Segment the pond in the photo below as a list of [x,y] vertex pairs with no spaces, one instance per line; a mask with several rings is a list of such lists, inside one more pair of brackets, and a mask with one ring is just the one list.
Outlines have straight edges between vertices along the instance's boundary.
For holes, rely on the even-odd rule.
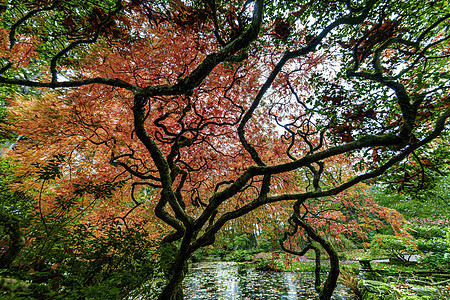
[[[185,299],[192,300],[210,300],[215,299],[232,300],[237,299],[280,300],[315,299],[316,294],[314,287],[314,274],[310,272],[295,273],[289,272],[274,272],[256,271],[251,266],[232,262],[203,262],[191,264],[188,274],[183,283],[183,290],[185,295]],[[331,299],[339,300],[344,299],[353,300],[355,298],[350,290],[339,285]]]

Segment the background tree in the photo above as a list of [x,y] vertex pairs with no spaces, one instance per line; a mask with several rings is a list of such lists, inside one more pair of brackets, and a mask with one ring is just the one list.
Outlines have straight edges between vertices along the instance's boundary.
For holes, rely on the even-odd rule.
[[447,190],[449,177],[448,173],[449,167],[448,156],[448,138],[447,134],[442,134],[438,139],[416,151],[406,159],[396,166],[387,171],[383,176],[377,179],[373,186],[373,194],[378,204],[393,208],[400,212],[408,219],[428,219],[438,221],[439,219],[443,220],[449,217],[448,212],[449,203]]
[[[131,191],[128,198],[118,192],[103,202],[102,217],[120,216],[124,222],[135,213],[147,220],[152,216],[134,194],[149,188],[148,205],[165,225],[168,233],[162,242],[175,250],[175,258],[166,273],[168,281],[159,299],[179,299],[187,261],[194,251],[213,242],[215,234],[227,223],[265,205],[286,201],[293,203],[292,225],[303,228],[311,238],[323,246],[332,257],[332,269],[319,298],[328,299],[333,292],[339,270],[337,258],[329,244],[308,222],[302,211],[307,201],[335,195],[361,182],[378,176],[439,136],[450,114],[448,106],[448,5],[446,1],[333,1],[119,1],[13,1],[2,5],[1,58],[0,83],[55,90],[34,97],[15,99],[14,129],[30,138],[12,154],[23,161],[23,169],[31,173],[54,154],[61,158],[57,164],[70,180],[52,189],[64,196],[55,199],[71,199],[80,186],[95,196],[97,183],[115,185],[123,181]],[[358,175],[334,186],[324,186],[325,167],[333,157],[344,154],[361,156]],[[295,185],[292,180],[300,174],[310,174],[311,188]]]

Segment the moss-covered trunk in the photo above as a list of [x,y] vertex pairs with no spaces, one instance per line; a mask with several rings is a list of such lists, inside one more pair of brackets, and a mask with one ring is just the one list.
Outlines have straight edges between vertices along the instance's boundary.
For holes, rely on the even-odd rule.
[[182,282],[185,276],[185,272],[182,270],[183,271],[176,270],[171,277],[167,283],[165,287],[161,293],[158,298],[158,300],[183,300],[184,298],[183,292],[182,289]]
[[184,298],[182,287],[182,283],[187,273],[188,269],[188,265],[187,261],[189,257],[186,253],[180,253],[176,246],[172,244],[168,243],[161,246],[160,249],[161,264],[166,278],[167,280],[166,285],[161,293],[158,298],[160,300],[183,300]]
[[[325,250],[329,256],[330,260],[330,271],[325,282],[323,287],[319,293],[319,300],[329,300],[331,297],[337,285],[337,281],[340,273],[339,268],[339,260],[337,252],[329,242],[319,235],[316,232],[313,228],[306,223],[299,217],[293,217],[294,222],[305,230],[310,238],[321,245]],[[320,271],[320,256],[316,257],[316,263]],[[316,274],[316,288],[318,279],[317,276],[317,271]],[[317,262],[317,257],[319,260]]]

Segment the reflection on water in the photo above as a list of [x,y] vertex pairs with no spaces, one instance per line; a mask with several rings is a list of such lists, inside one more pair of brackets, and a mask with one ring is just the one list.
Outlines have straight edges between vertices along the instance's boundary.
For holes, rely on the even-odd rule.
[[[211,300],[209,299],[232,300],[237,299],[280,300],[315,299],[316,295],[314,288],[314,282],[313,273],[269,272],[257,271],[245,265],[231,262],[204,262],[190,265],[189,272],[183,283],[184,289],[185,299],[192,300]],[[332,299],[343,299],[348,300],[355,298],[349,289],[339,286],[335,292]]]

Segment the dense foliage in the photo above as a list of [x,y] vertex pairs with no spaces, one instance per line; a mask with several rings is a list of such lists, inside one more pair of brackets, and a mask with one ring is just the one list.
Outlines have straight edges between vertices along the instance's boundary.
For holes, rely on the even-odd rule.
[[429,268],[433,270],[439,270],[446,271],[450,266],[450,242],[448,239],[450,228],[438,226],[423,226],[414,224],[409,227],[411,233],[411,237],[403,237],[391,235],[376,235],[371,244],[371,254],[375,256],[386,255],[392,259],[396,259],[404,262],[409,260],[412,254],[421,254],[421,263]]
[[[91,1],[11,0],[1,2],[0,39],[0,82],[5,86],[22,86],[27,88],[1,93],[10,106],[8,120],[2,127],[5,134],[14,133],[21,140],[4,154],[17,161],[16,174],[22,179],[9,185],[12,192],[25,191],[34,198],[31,228],[38,226],[43,235],[28,239],[32,246],[53,251],[60,238],[78,237],[92,226],[93,233],[88,241],[109,245],[109,237],[118,241],[117,251],[129,246],[123,237],[132,234],[147,248],[146,232],[165,249],[163,272],[168,280],[158,299],[180,299],[187,261],[196,250],[214,243],[216,234],[233,221],[247,215],[262,222],[271,219],[290,225],[285,237],[304,234],[304,250],[284,249],[298,255],[309,249],[323,247],[331,259],[330,273],[322,288],[317,284],[319,299],[328,299],[334,290],[339,270],[338,257],[324,227],[325,219],[345,226],[337,228],[365,234],[355,219],[366,225],[371,217],[382,216],[395,225],[399,225],[398,215],[361,199],[339,194],[392,169],[401,191],[413,181],[425,182],[428,167],[435,173],[440,170],[428,155],[439,148],[438,137],[447,131],[446,121],[449,116],[449,5],[447,1],[338,0],[334,1],[214,1],[155,1],[123,0]],[[94,246],[82,250],[87,266],[101,269],[100,276],[117,278],[117,269],[91,262],[104,248]],[[106,258],[140,266],[135,269],[147,274],[147,261],[134,261],[131,256],[117,258],[113,251],[104,254]],[[71,271],[76,279],[78,264],[72,264]],[[351,166],[354,170],[339,171],[340,166]],[[129,285],[121,278],[127,291],[135,282]],[[119,229],[106,226],[118,222]],[[397,168],[405,161],[402,172]]]

